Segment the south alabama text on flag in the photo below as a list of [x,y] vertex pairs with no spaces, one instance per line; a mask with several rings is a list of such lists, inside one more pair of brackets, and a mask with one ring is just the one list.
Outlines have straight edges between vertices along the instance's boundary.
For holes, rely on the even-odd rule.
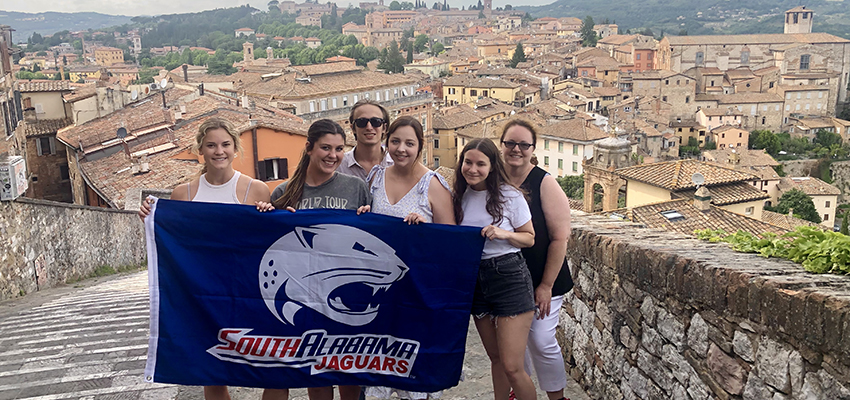
[[270,388],[318,387],[336,385],[387,386],[410,391],[431,392],[455,386],[460,378],[472,300],[483,243],[479,228],[425,224],[409,226],[398,218],[340,210],[309,210],[260,213],[252,206],[157,200],[145,222],[151,295],[151,333],[145,376],[147,381],[192,385],[225,385]]

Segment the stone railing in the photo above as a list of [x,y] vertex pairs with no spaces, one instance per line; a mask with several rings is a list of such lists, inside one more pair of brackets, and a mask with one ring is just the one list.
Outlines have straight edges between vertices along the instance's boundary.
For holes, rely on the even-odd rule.
[[22,198],[12,202],[0,202],[0,294],[0,299],[8,299],[88,276],[100,266],[118,267],[142,264],[146,258],[144,228],[135,212],[74,205],[49,201]]
[[792,262],[733,252],[726,245],[704,242],[670,233],[646,229],[636,225],[593,216],[575,216],[568,256],[576,286],[567,296],[561,314],[562,342],[570,373],[594,399],[618,400],[623,399],[849,399],[850,393],[850,277],[809,274]]

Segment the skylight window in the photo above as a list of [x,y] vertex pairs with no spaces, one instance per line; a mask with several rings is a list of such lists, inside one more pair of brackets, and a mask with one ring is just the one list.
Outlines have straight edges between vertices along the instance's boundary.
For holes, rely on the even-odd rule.
[[685,218],[682,214],[675,210],[666,210],[668,211],[664,211],[660,212],[660,214],[670,221],[675,221],[684,220]]

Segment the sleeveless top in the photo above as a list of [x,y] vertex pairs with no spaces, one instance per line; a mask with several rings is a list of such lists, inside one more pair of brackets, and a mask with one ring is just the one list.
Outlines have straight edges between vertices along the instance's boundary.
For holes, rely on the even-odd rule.
[[433,222],[433,213],[431,209],[428,194],[430,184],[432,177],[436,176],[441,184],[447,189],[450,190],[446,181],[438,174],[430,170],[424,174],[413,188],[407,193],[395,204],[390,204],[386,192],[385,181],[386,167],[382,166],[375,166],[367,179],[370,184],[370,191],[373,198],[371,211],[375,213],[403,218],[412,212],[418,213],[429,223]]
[[[250,185],[253,180],[249,182],[244,198],[241,202],[237,196],[236,189],[237,183],[241,175],[240,171],[234,171],[233,177],[228,181],[221,185],[214,185],[208,182],[205,177],[206,174],[201,175],[197,192],[191,201],[216,203],[243,204],[247,199],[250,189]],[[191,193],[191,183],[189,183],[188,191]]]
[[[535,234],[535,241],[533,246],[521,250],[531,274],[533,284],[535,288],[541,283],[548,254],[548,250],[550,243],[550,238],[541,202],[541,186],[543,178],[549,174],[544,170],[535,166],[530,172],[521,186],[529,195],[529,205],[532,217],[532,222]],[[552,296],[560,296],[570,291],[574,283],[565,257],[560,271],[553,285]]]

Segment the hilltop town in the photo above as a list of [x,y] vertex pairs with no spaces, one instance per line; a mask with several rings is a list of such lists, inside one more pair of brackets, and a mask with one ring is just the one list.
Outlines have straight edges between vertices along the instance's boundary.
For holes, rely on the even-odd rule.
[[[802,6],[785,11],[784,34],[655,37],[619,31],[616,23],[595,24],[591,18],[535,18],[507,7],[493,9],[490,0],[457,10],[444,3],[377,1],[346,9],[329,4],[270,1],[268,13],[243,7],[214,12],[252,17],[256,24],[203,36],[210,46],[162,44],[162,29],[146,24],[102,31],[62,32],[13,44],[14,27],[2,26],[2,104],[4,160],[23,160],[26,176],[15,195],[92,206],[134,210],[147,193],[164,193],[191,178],[200,169],[199,158],[188,151],[194,131],[202,119],[215,113],[239,126],[248,151],[235,168],[274,187],[291,175],[311,121],[331,117],[347,128],[350,106],[364,97],[381,102],[396,116],[411,115],[423,122],[427,140],[421,162],[439,172],[456,167],[458,149],[471,139],[483,137],[498,141],[501,127],[509,118],[524,118],[540,126],[541,137],[534,151],[539,166],[558,178],[578,210],[607,213],[651,224],[643,207],[651,206],[677,215],[656,224],[688,234],[716,223],[673,228],[677,221],[689,219],[683,210],[717,211],[709,218],[758,232],[786,232],[800,225],[819,224],[828,230],[840,225],[850,185],[848,159],[850,40],[811,30],[817,12]],[[794,190],[803,192],[816,209],[802,220],[801,205],[782,203],[782,195]],[[178,23],[161,16],[159,24]],[[699,187],[711,194],[694,195]],[[700,175],[706,183],[691,182]],[[195,18],[211,18],[205,11]]]

